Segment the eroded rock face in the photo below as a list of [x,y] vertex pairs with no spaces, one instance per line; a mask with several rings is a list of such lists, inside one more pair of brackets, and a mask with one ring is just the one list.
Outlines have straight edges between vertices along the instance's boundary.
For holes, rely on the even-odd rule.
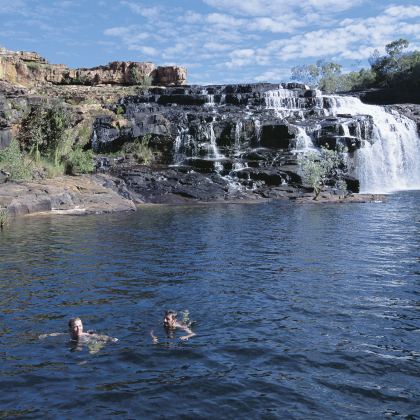
[[[237,186],[258,195],[273,196],[265,192],[267,188],[277,188],[281,196],[287,195],[285,188],[298,188],[302,186],[302,176],[298,162],[299,153],[305,149],[324,146],[337,150],[345,147],[350,155],[361,147],[363,142],[370,142],[372,137],[372,118],[366,115],[330,114],[331,103],[317,92],[304,85],[295,83],[285,85],[259,84],[216,86],[193,86],[170,88],[156,88],[145,90],[134,96],[127,96],[109,108],[115,116],[98,117],[94,124],[93,148],[96,153],[116,152],[126,143],[148,138],[148,146],[154,153],[156,163],[176,165],[190,171],[210,177],[216,174],[229,181],[233,190]],[[347,175],[349,191],[359,192],[359,184]]]
[[35,213],[53,211],[73,214],[106,213],[121,211],[135,211],[136,207],[125,187],[123,182],[108,175],[96,175],[92,176],[65,177],[35,182],[31,181],[19,183],[8,182],[1,184],[0,193],[0,207],[7,208],[10,216],[18,216]]
[[0,79],[19,86],[30,87],[46,84],[63,85],[89,85],[93,86],[102,84],[123,85],[153,85],[160,86],[185,85],[187,73],[185,68],[173,66],[163,67],[156,67],[153,63],[145,62],[112,62],[106,65],[93,68],[71,69],[61,64],[50,64],[35,52],[16,52],[0,49]]

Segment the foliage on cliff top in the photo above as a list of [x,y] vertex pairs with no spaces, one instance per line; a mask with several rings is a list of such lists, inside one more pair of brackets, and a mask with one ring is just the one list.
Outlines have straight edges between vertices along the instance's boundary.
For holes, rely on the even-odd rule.
[[386,54],[382,55],[376,50],[369,59],[370,65],[370,69],[364,69],[343,74],[341,65],[337,63],[319,60],[314,64],[306,64],[293,67],[291,71],[292,75],[292,79],[308,84],[314,88],[318,88],[327,92],[348,91],[379,87],[400,87],[404,89],[420,89],[420,51],[405,52],[409,45],[408,41],[404,39],[400,39],[387,44],[385,48]]

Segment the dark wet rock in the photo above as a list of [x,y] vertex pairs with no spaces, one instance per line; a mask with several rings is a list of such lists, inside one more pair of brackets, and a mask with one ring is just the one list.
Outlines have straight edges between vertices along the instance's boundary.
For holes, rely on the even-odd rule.
[[289,127],[285,124],[277,122],[270,123],[265,123],[262,129],[260,142],[261,146],[269,148],[273,148],[288,149],[290,146],[290,140],[294,138],[294,135],[289,132]]
[[355,137],[335,136],[323,136],[317,140],[317,145],[321,146],[326,147],[333,150],[343,150],[344,147],[350,152],[354,151],[361,147],[361,140]]
[[235,172],[236,176],[241,179],[250,179],[254,181],[263,181],[266,186],[278,186],[287,183],[290,179],[287,173],[276,169],[268,170],[253,168],[245,168]]
[[419,89],[413,89],[412,87],[398,86],[400,87],[380,88],[370,89],[362,91],[356,92],[349,92],[349,94],[356,96],[360,98],[362,102],[369,104],[376,105],[381,105],[404,104],[409,103],[416,104],[420,104],[420,93]]
[[228,181],[216,174],[208,176],[198,172],[191,171],[187,172],[173,168],[153,168],[141,166],[124,169],[118,169],[116,174],[119,178],[123,179],[133,197],[140,202],[174,204],[184,202],[206,202],[230,200],[242,198],[248,198],[248,195],[237,191],[230,191]]
[[7,172],[3,170],[0,170],[0,184],[6,183],[9,178],[10,178],[10,174]]
[[406,104],[402,104],[394,105],[391,107],[407,117],[416,122],[417,126],[418,133],[420,134],[420,104],[412,104],[408,103]]
[[352,192],[353,193],[359,193],[360,191],[360,184],[359,180],[355,178],[348,175],[345,175],[343,178],[346,183],[348,191]]

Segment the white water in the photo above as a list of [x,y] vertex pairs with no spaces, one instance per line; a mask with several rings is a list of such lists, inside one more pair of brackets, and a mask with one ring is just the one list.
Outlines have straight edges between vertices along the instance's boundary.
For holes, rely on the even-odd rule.
[[279,118],[285,118],[291,116],[296,116],[300,118],[300,119],[304,119],[304,114],[302,110],[305,104],[304,98],[299,98],[298,93],[292,90],[288,89],[279,88],[274,90],[269,90],[264,93],[264,97],[266,108],[275,110],[275,111]]
[[303,152],[314,151],[316,150],[312,141],[312,139],[308,134],[304,128],[299,126],[295,126],[297,130],[296,141],[296,151]]
[[254,119],[255,135],[258,143],[260,143],[261,137],[261,121],[258,119]]
[[194,148],[195,142],[193,138],[189,133],[189,129],[186,127],[179,127],[179,134],[176,136],[174,144],[174,158],[173,156],[174,166],[182,164],[187,157],[184,150]]
[[234,147],[236,152],[239,152],[240,150],[241,145],[240,143],[243,127],[242,123],[241,121],[237,121],[235,127],[235,140]]
[[356,150],[353,160],[354,174],[360,181],[360,192],[365,193],[386,193],[399,190],[420,189],[420,141],[415,122],[393,110],[388,110],[382,107],[364,104],[356,97],[326,96],[331,105],[331,114],[371,115],[374,125],[372,143],[365,141],[360,149]]
[[201,92],[202,95],[205,96],[206,96],[206,102],[204,105],[204,106],[213,107],[215,106],[214,98],[214,94],[209,94],[207,89],[203,89]]
[[216,143],[216,137],[214,131],[213,123],[212,121],[209,125],[209,153],[210,157],[216,160],[215,164],[215,168],[218,172],[222,170],[223,170],[223,165],[217,160],[223,159],[224,157],[219,151],[219,150]]

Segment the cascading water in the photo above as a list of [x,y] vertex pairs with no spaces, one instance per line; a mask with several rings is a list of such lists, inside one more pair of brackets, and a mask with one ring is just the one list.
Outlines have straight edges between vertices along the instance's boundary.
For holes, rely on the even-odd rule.
[[266,108],[275,110],[276,113],[279,118],[285,118],[291,116],[297,116],[303,120],[304,118],[304,114],[302,110],[304,108],[305,104],[304,98],[300,98],[297,92],[293,90],[280,88],[273,90],[269,90],[264,93],[264,99]]
[[[319,147],[326,146],[339,150],[342,145],[347,148],[346,160],[348,168],[347,175],[352,175],[360,181],[360,192],[382,193],[402,189],[420,188],[420,142],[414,122],[390,109],[377,106],[365,105],[356,97],[334,96],[322,96],[321,92],[295,83],[290,85],[214,86],[181,93],[179,89],[169,95],[147,96],[143,102],[136,102],[126,109],[133,121],[144,117],[146,121],[140,130],[149,125],[157,125],[153,129],[159,132],[167,130],[168,122],[173,123],[171,131],[174,135],[173,152],[173,164],[189,166],[194,171],[207,171],[211,168],[233,183],[245,179],[252,182],[242,183],[247,189],[254,181],[277,186],[282,165],[288,166],[287,171],[295,170],[296,154],[319,151]],[[108,124],[105,118],[95,126],[92,141],[95,148],[97,143],[112,144],[116,133],[108,128]],[[149,121],[149,115],[156,112],[156,106],[151,104],[151,100],[160,103],[168,102],[169,106],[163,108],[167,121],[164,125],[159,118]],[[348,181],[354,185],[352,191],[359,191],[359,185],[348,176]],[[202,106],[200,110],[197,99]]]
[[362,141],[362,147],[354,152],[353,160],[354,176],[360,180],[360,191],[367,193],[385,193],[399,190],[414,189],[420,189],[420,142],[415,122],[393,110],[378,106],[364,104],[356,97],[326,96],[325,98],[330,106],[330,115],[344,114],[359,115],[370,115],[374,122],[372,142]]
[[240,143],[242,132],[242,123],[241,121],[237,121],[235,127],[235,142],[234,144],[235,150],[237,153],[240,149]]
[[220,153],[216,143],[216,135],[215,137],[213,122],[212,122],[210,123],[209,124],[209,156],[214,159],[215,159],[215,163],[214,165],[217,172],[219,172],[223,170],[223,166],[219,160],[224,158],[224,156]]
[[315,151],[314,145],[312,139],[308,134],[304,128],[299,126],[295,126],[297,130],[296,139],[296,147],[295,145],[296,151],[302,152]]

